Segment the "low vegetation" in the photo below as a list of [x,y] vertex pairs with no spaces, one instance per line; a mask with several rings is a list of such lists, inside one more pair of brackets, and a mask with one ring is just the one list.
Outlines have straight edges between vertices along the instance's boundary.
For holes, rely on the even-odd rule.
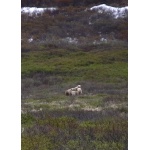
[[[49,112],[32,114],[25,117],[22,116],[23,120],[24,124],[22,125],[28,124],[28,128],[24,132],[22,135],[22,150],[29,149],[27,150],[40,149],[38,150],[49,149],[85,149],[90,150],[94,149],[99,150],[99,149],[108,150],[122,150],[127,149],[127,121],[113,117],[115,118],[108,118],[106,117],[102,119],[97,117],[95,121],[94,116],[98,116],[98,112],[91,112],[77,111],[73,112],[65,111]],[[33,123],[31,126],[30,120],[31,120],[31,116],[35,116],[32,118]],[[58,113],[60,115],[62,112],[63,116],[57,117]],[[94,121],[90,120],[92,115],[92,118]],[[24,120],[26,119],[26,123]],[[29,125],[30,122],[30,127]]]
[[[80,7],[72,7],[74,6],[61,7],[59,11],[54,13],[46,12],[41,16],[30,16],[22,14],[22,31],[21,66],[22,82],[21,87],[22,93],[21,114],[22,134],[21,145],[23,150],[74,150],[78,149],[95,150],[128,150],[128,56],[127,33],[127,18],[118,19],[114,21],[106,15],[102,17],[94,12],[84,11],[86,9],[83,5]],[[69,97],[65,96],[65,90],[80,84],[82,86],[83,94],[75,97]],[[89,17],[93,24],[89,26]],[[33,36],[33,42],[27,41]],[[106,39],[103,42],[102,38]]]

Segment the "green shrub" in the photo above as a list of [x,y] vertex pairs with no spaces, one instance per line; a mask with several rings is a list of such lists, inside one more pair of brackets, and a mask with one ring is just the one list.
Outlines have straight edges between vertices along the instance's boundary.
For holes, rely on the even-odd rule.
[[23,133],[22,138],[22,149],[50,149],[48,148],[55,149],[82,149],[86,148],[87,150],[98,149],[115,149],[122,150],[126,148],[127,146],[127,121],[119,119],[111,118],[112,119],[107,118],[97,121],[80,121],[71,117],[54,117],[56,118],[49,117],[49,118],[45,116],[44,119],[38,117],[34,126],[28,127],[26,130],[26,134]]
[[32,124],[35,120],[35,118],[30,114],[21,114],[21,124],[23,125],[27,125]]

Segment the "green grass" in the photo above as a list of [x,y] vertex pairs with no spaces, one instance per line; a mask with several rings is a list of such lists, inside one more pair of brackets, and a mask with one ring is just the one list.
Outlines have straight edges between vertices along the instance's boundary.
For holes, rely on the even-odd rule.
[[96,52],[82,52],[84,51],[71,52],[60,49],[56,51],[56,55],[55,55],[50,51],[54,51],[56,50],[42,51],[32,51],[25,55],[28,55],[23,57],[22,58],[22,76],[24,76],[41,72],[52,74],[56,76],[62,76],[65,82],[66,81],[72,81],[77,80],[75,81],[88,80],[92,80],[110,82],[117,82],[121,80],[127,80],[127,71],[128,67],[127,60],[127,50],[112,51]]

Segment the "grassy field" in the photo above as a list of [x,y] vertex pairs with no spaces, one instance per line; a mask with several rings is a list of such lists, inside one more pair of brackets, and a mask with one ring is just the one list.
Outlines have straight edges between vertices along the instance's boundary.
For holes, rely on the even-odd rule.
[[[41,150],[56,149],[86,149],[93,150],[91,149],[113,150],[123,150],[127,149],[128,108],[127,83],[127,67],[128,69],[127,59],[128,55],[127,50],[113,50],[99,51],[95,50],[86,52],[81,50],[73,52],[65,49],[53,49],[44,51],[39,50],[22,53],[22,150],[32,150],[37,149]],[[78,84],[82,84],[83,94],[80,96],[71,98],[64,95],[64,91],[68,88],[73,87]]]
[[[105,18],[95,21],[99,25],[93,24],[92,27],[87,25],[84,30],[89,31],[89,37],[85,35],[82,30],[84,22],[84,14],[88,19],[90,14],[95,15],[89,11],[87,15],[85,11],[80,13],[76,13],[74,20],[77,29],[75,34],[82,33],[82,36],[77,36],[80,40],[84,39],[83,43],[73,44],[62,42],[64,39],[60,33],[64,30],[73,34],[73,29],[67,28],[67,25],[74,25],[67,19],[73,19],[71,15],[66,16],[60,13],[54,17],[57,19],[52,21],[53,17],[46,14],[42,17],[33,18],[22,15],[22,39],[27,39],[32,32],[38,37],[31,43],[29,43],[24,40],[22,41],[21,64],[22,83],[21,84],[21,102],[21,124],[22,135],[21,142],[22,150],[105,150],[128,150],[128,52],[127,41],[118,39],[110,40],[106,43],[100,42],[97,44],[93,44],[94,38],[97,38],[96,33],[90,31],[99,30],[94,27],[97,27],[102,23],[104,19],[108,21],[104,23],[111,25],[110,21]],[[74,87],[79,84],[82,86],[83,94],[79,96],[73,97],[65,96],[65,90],[69,88]],[[117,20],[112,24],[116,29],[116,37],[126,37],[126,33],[120,36],[126,29],[124,24],[124,20]],[[63,13],[67,14],[67,11],[75,11],[66,7],[66,11],[62,9]],[[40,39],[40,35],[44,36],[48,39],[44,41]],[[111,29],[108,25],[109,33],[111,35]],[[76,19],[79,15],[81,19]],[[62,24],[62,28],[58,26]]]

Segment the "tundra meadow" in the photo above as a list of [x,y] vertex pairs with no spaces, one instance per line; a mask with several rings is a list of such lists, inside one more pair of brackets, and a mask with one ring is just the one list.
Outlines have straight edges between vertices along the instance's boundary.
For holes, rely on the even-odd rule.
[[[126,0],[121,3],[117,0],[112,1],[108,0],[105,5],[96,0],[92,2],[87,0],[79,2],[71,0],[54,0],[50,2],[37,0],[29,2],[25,0],[22,0],[21,25],[21,146],[22,150],[128,150],[128,17],[127,10],[119,17],[115,18],[111,9],[122,8],[128,5]],[[77,85],[81,85],[83,94],[74,96],[66,96],[64,91]],[[32,7],[43,8],[51,8],[40,12],[39,9],[29,12]],[[96,5],[97,9],[90,9]]]

